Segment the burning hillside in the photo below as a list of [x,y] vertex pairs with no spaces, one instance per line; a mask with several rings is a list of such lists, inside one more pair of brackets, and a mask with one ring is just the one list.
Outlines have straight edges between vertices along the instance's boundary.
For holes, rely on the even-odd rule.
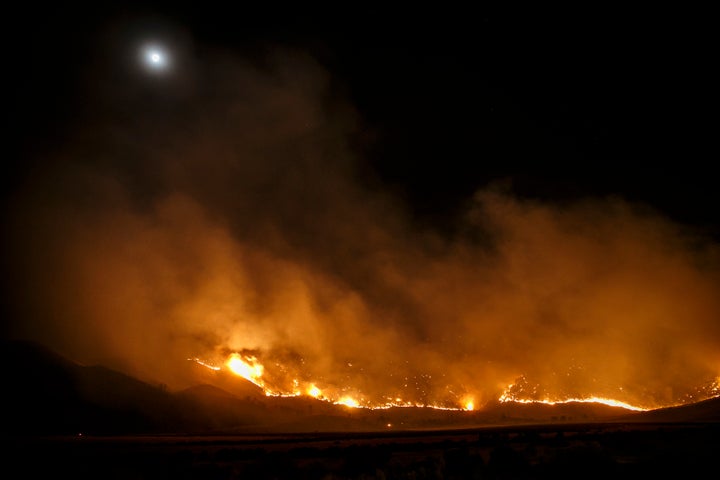
[[[396,389],[396,396],[388,395],[370,396],[351,386],[340,386],[329,384],[320,389],[317,381],[297,369],[288,369],[287,365],[275,364],[276,369],[271,369],[269,375],[265,376],[266,370],[255,355],[231,353],[223,365],[217,366],[196,358],[190,359],[203,367],[216,371],[224,369],[260,387],[266,396],[285,397],[294,397],[305,396],[339,405],[343,405],[355,408],[382,409],[397,407],[419,407],[448,410],[472,411],[483,406],[476,404],[475,394],[469,393],[453,394],[453,386],[446,386],[444,398],[436,398],[428,393],[434,387],[430,381],[424,386],[429,390],[407,389]],[[554,391],[529,382],[525,376],[520,376],[516,382],[507,386],[493,402],[540,403],[551,405],[566,403],[595,403],[637,411],[643,411],[694,403],[720,396],[720,386],[717,378],[708,381],[685,393],[683,397],[671,404],[645,403],[629,403],[623,399],[627,397],[622,387],[617,387],[614,392],[608,393],[599,389],[596,393],[588,392],[580,392],[578,388]],[[468,391],[467,387],[456,391]],[[404,392],[405,396],[400,396],[400,391]]]

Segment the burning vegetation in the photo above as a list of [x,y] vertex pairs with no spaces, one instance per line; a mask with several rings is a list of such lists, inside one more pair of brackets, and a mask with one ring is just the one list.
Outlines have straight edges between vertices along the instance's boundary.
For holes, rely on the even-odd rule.
[[[231,353],[223,366],[216,366],[195,358],[191,359],[202,366],[216,371],[225,368],[234,374],[260,387],[266,396],[285,396],[294,397],[304,395],[320,400],[355,408],[382,409],[396,407],[423,407],[436,409],[472,411],[476,409],[475,395],[470,394],[447,396],[439,401],[428,401],[429,396],[425,391],[417,392],[425,401],[411,400],[384,395],[370,397],[349,386],[343,387],[328,385],[321,389],[311,380],[300,380],[296,377],[282,379],[280,383],[266,384],[263,378],[265,368],[254,355]],[[673,404],[634,404],[621,400],[624,396],[623,387],[618,387],[614,397],[580,393],[569,390],[554,392],[547,391],[540,385],[530,383],[525,376],[520,376],[515,382],[507,386],[496,400],[502,403],[506,402],[555,404],[576,402],[587,403],[597,403],[637,411],[644,411],[663,407],[686,404],[720,396],[719,378],[712,379],[692,392],[688,392],[684,398]]]

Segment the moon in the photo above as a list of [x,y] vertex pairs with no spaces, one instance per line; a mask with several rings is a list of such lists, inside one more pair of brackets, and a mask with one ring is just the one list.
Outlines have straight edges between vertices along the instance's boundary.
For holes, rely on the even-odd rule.
[[163,47],[156,45],[146,45],[141,48],[141,60],[146,68],[151,71],[158,72],[162,72],[169,69],[171,62],[169,54]]

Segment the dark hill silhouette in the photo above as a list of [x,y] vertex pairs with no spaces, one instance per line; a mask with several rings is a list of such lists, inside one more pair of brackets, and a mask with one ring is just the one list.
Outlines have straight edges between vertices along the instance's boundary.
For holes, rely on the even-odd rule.
[[7,387],[5,395],[6,417],[2,427],[9,432],[23,434],[73,434],[80,433],[111,434],[167,431],[182,421],[182,416],[171,394],[124,374],[99,366],[81,366],[38,344],[24,341],[12,341],[3,343],[0,371]]
[[686,422],[711,422],[716,423],[720,422],[720,396],[695,403],[685,405],[663,408],[621,416],[619,420],[627,420],[635,422],[671,422],[675,423]]
[[75,381],[74,366],[71,362],[42,346],[29,342],[5,342],[0,353],[0,374],[4,384],[4,410],[3,429],[13,432],[42,433],[69,433],[77,429],[75,419],[80,415],[84,406]]
[[693,404],[645,412],[630,412],[622,408],[590,403],[572,403],[555,405],[537,404],[495,403],[473,412],[435,410],[426,408],[393,408],[385,410],[354,409],[307,397],[268,397],[254,384],[236,376],[199,366],[197,372],[205,382],[178,392],[172,392],[102,366],[81,366],[41,345],[23,341],[13,341],[2,344],[1,370],[4,387],[3,433],[41,435],[55,434],[74,435],[80,433],[102,435],[169,433],[186,434],[201,433],[354,431],[462,428],[496,425],[525,425],[606,422],[720,422],[720,397]]
[[213,431],[226,431],[230,429],[245,428],[249,429],[267,422],[271,414],[264,403],[258,398],[254,396],[248,396],[240,398],[218,387],[206,383],[188,388],[179,392],[175,396],[178,402],[184,407],[184,411],[193,412],[193,419],[196,427],[191,430],[198,430],[206,432]]
[[189,361],[188,368],[192,377],[198,385],[212,385],[216,386],[238,398],[264,398],[265,394],[261,388],[253,383],[226,370],[212,370],[193,361]]
[[572,402],[558,404],[532,403],[496,402],[487,405],[481,414],[485,417],[487,423],[515,424],[538,423],[570,423],[602,421],[612,417],[628,414],[629,410],[600,403]]
[[234,399],[238,397],[214,385],[206,384],[199,384],[185,389],[178,392],[178,395],[194,398],[224,399]]

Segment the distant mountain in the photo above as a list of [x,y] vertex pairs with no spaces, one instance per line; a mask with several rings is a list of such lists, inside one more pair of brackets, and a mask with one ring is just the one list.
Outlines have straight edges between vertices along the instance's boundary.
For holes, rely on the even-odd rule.
[[2,413],[2,431],[6,433],[34,435],[59,434],[202,433],[265,430],[278,430],[275,425],[295,423],[310,415],[321,414],[342,418],[347,415],[346,408],[308,398],[266,397],[259,387],[237,376],[198,367],[198,378],[215,384],[203,383],[178,392],[171,392],[102,366],[82,366],[39,344],[25,341],[9,341],[2,344],[0,351],[0,374],[4,384],[5,408]]
[[258,397],[250,397],[240,398],[218,387],[207,384],[201,384],[178,392],[174,397],[184,406],[186,411],[195,412],[192,419],[197,427],[190,430],[214,431],[219,430],[225,430],[233,428],[250,428],[267,423],[267,419],[270,415],[266,406]]
[[3,430],[15,433],[36,434],[75,434],[83,432],[102,433],[120,433],[159,432],[174,428],[182,419],[178,404],[170,393],[126,375],[100,366],[85,367],[77,364],[38,344],[22,341],[4,342],[0,356],[0,375],[5,385]]
[[171,392],[102,366],[81,366],[42,346],[31,342],[14,341],[3,344],[0,354],[0,373],[3,384],[4,407],[0,419],[3,433],[34,435],[61,434],[80,434],[109,435],[167,433],[231,433],[414,430],[506,425],[571,423],[619,421],[636,422],[659,422],[720,421],[720,397],[690,405],[644,412],[634,412],[601,404],[575,403],[553,405],[541,404],[495,403],[477,411],[450,411],[416,407],[378,410],[355,409],[307,397],[267,397],[256,385],[234,375],[191,364],[187,368],[195,368],[199,384],[178,392]]

